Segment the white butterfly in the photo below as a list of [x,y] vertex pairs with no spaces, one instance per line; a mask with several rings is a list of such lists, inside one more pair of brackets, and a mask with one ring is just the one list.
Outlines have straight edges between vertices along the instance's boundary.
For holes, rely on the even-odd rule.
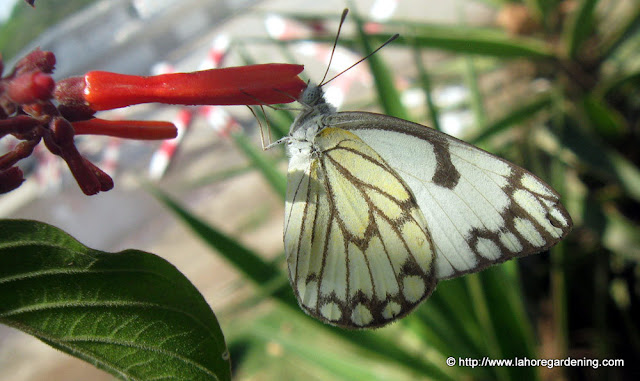
[[403,317],[429,296],[438,281],[477,271],[496,263],[545,250],[559,242],[572,228],[571,218],[559,201],[559,195],[540,179],[522,168],[457,139],[427,127],[389,116],[365,112],[338,112],[325,101],[320,86],[309,86],[298,100],[305,108],[292,124],[289,135],[283,139],[290,157],[285,211],[284,240],[290,281],[300,306],[309,314],[327,323],[347,328],[379,327]]
[[[298,100],[305,108],[294,121],[287,136],[272,144],[287,143],[289,161],[284,230],[284,241],[290,281],[300,306],[309,314],[327,323],[347,328],[366,328],[383,326],[406,315],[430,295],[438,281],[481,270],[493,264],[546,250],[560,241],[572,228],[571,218],[559,201],[559,195],[539,178],[518,166],[455,138],[424,126],[393,117],[365,112],[338,112],[325,100],[322,85],[309,85]],[[346,8],[342,13],[338,35],[347,15]],[[371,55],[398,36],[394,35]]]

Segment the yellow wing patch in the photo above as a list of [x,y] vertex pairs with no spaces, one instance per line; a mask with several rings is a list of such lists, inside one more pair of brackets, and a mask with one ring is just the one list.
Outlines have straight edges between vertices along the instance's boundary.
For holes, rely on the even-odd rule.
[[300,305],[309,314],[328,323],[348,328],[360,328],[381,326],[407,314],[431,293],[436,283],[433,245],[423,217],[410,190],[404,182],[373,149],[352,133],[338,128],[325,128],[315,138],[309,162],[290,167],[286,206],[284,239],[290,280]]

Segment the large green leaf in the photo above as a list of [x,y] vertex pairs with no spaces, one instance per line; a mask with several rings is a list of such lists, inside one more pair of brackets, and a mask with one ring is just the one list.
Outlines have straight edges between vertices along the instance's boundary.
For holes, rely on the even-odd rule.
[[224,338],[215,316],[197,289],[173,266],[160,257],[137,250],[128,250],[118,253],[108,253],[88,248],[57,228],[40,222],[23,220],[1,220],[0,225],[0,322],[21,330],[58,349],[89,362],[124,380],[172,379],[177,380],[230,380],[230,361]]

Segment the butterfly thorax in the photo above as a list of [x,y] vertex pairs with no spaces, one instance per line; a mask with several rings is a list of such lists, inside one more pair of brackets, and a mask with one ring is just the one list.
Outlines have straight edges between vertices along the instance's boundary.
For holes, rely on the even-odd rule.
[[324,98],[324,93],[320,86],[313,85],[308,86],[298,100],[301,105],[305,108],[296,118],[292,124],[288,138],[286,139],[287,145],[287,150],[290,157],[314,154],[313,142],[315,137],[322,129],[326,127],[322,122],[323,117],[336,112],[335,107],[328,103]]

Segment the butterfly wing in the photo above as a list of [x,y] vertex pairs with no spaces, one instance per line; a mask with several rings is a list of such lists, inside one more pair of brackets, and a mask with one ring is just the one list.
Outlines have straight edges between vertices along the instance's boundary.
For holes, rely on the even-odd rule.
[[299,303],[306,312],[328,323],[348,328],[360,328],[381,326],[406,314],[428,296],[435,286],[434,257],[433,245],[425,226],[425,221],[411,192],[404,182],[378,154],[352,133],[334,128],[325,128],[315,137],[313,154],[292,156],[289,167],[285,217],[284,239],[290,280]]
[[364,112],[342,112],[325,116],[322,123],[354,133],[383,158],[411,190],[426,220],[426,227],[436,251],[436,273],[438,279],[445,279],[480,270],[492,264],[545,250],[556,244],[572,229],[571,218],[559,201],[559,195],[539,178],[524,169],[469,144],[427,127],[392,117]]

